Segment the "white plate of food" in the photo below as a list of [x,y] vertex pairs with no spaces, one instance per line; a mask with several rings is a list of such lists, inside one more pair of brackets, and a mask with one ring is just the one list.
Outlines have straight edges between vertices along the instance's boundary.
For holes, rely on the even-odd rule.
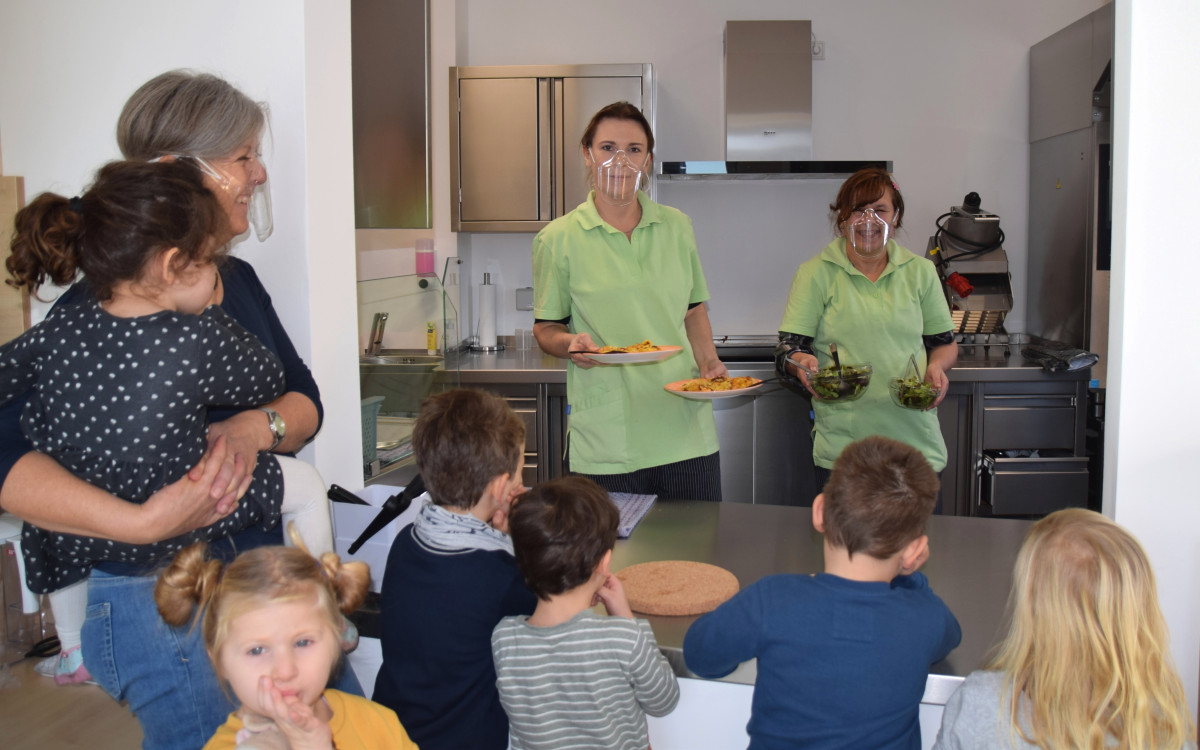
[[764,384],[762,380],[746,376],[737,377],[697,378],[678,381],[667,384],[664,388],[671,393],[686,398],[698,400],[711,400],[746,395],[759,389]]
[[606,346],[595,352],[580,352],[588,358],[600,363],[609,364],[629,364],[661,361],[676,355],[682,351],[682,347],[672,345],[658,346],[647,341],[625,347]]

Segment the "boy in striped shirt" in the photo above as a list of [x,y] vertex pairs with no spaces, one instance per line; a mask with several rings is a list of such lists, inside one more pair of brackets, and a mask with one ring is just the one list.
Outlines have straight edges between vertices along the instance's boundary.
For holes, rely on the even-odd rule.
[[[662,716],[672,712],[678,701],[678,684],[646,620],[634,619],[622,586],[609,569],[619,519],[618,512],[606,491],[583,477],[573,476],[541,483],[519,498],[510,511],[509,528],[518,565],[529,589],[539,598],[533,615],[506,617],[494,628],[492,643],[500,700],[509,718],[512,750],[566,750],[570,748],[644,750],[649,746],[645,715]],[[602,602],[610,617],[598,616],[591,607]]]

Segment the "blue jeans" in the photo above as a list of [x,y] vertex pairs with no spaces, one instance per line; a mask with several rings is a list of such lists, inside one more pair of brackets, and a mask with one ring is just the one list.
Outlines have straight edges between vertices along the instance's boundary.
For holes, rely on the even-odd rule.
[[[125,700],[139,721],[144,734],[143,747],[147,750],[196,750],[202,747],[236,707],[219,683],[206,652],[200,627],[166,625],[158,614],[153,598],[155,576],[119,576],[94,569],[89,579],[87,618],[82,631],[83,660],[95,681],[116,700]],[[333,687],[357,695],[364,694],[352,670],[344,667]]]

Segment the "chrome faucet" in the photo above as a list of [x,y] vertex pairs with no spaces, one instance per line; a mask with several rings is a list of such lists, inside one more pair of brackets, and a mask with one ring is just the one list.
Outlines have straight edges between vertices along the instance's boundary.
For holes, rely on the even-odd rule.
[[376,356],[379,352],[381,347],[384,330],[388,317],[388,312],[377,312],[374,316],[371,330],[365,354],[369,356]]

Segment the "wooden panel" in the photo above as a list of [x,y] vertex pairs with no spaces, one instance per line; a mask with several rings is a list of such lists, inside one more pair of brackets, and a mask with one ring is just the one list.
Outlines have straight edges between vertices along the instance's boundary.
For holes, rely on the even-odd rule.
[[[7,342],[28,328],[30,324],[29,296],[27,290],[17,290],[7,284],[0,284],[0,343]],[[3,239],[3,244],[0,248],[0,256],[7,260],[15,215],[24,204],[24,186],[22,177],[0,177],[0,226],[3,230],[0,235]],[[7,270],[0,268],[0,274],[7,278]]]

